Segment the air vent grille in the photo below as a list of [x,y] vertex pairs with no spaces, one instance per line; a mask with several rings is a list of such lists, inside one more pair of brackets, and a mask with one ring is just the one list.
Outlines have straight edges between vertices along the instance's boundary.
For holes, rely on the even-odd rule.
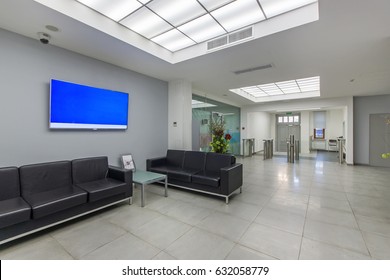
[[212,50],[218,48],[225,47],[230,46],[228,45],[244,40],[253,37],[253,26],[246,28],[236,32],[231,33],[227,35],[207,42],[207,50]]
[[233,73],[237,74],[235,75],[243,74],[249,72],[257,71],[258,70],[262,70],[274,67],[271,65],[273,64],[266,64],[268,65],[263,65],[259,66],[246,69],[234,71]]
[[253,30],[252,27],[233,33],[229,34],[229,43],[233,43],[238,41],[243,40],[247,38],[252,37],[253,33],[252,35]]
[[210,50],[216,48],[218,48],[227,44],[228,37],[226,36],[219,38],[208,42],[207,45],[207,49]]

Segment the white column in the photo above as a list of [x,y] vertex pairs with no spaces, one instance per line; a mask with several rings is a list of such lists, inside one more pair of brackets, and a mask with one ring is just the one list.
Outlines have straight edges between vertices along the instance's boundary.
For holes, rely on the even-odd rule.
[[306,154],[310,153],[310,137],[311,133],[310,128],[310,112],[308,111],[302,111],[301,114],[301,153]]
[[168,149],[175,149],[192,150],[192,87],[191,83],[183,80],[178,80],[168,82]]

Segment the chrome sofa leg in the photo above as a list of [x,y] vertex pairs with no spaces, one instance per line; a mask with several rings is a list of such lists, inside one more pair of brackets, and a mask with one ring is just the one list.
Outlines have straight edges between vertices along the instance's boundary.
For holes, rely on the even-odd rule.
[[132,205],[133,201],[132,202],[133,198],[134,197],[130,197],[129,200],[129,205]]
[[227,196],[226,195],[225,200],[226,204],[230,203],[229,202],[229,197]]

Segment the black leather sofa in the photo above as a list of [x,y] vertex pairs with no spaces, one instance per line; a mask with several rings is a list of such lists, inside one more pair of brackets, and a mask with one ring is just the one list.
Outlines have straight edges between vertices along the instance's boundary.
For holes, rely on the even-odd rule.
[[152,159],[147,159],[146,165],[148,171],[165,174],[167,175],[169,185],[205,193],[222,197],[224,197],[228,204],[229,198],[238,188],[242,192],[243,174],[243,169],[242,164],[236,162],[236,158],[232,155],[209,152],[174,150],[167,150],[166,156]]
[[132,194],[132,171],[108,165],[107,156],[97,157],[77,159],[70,161],[61,161],[27,165],[19,167],[10,167],[0,168],[0,244],[81,216],[128,199],[131,204]]

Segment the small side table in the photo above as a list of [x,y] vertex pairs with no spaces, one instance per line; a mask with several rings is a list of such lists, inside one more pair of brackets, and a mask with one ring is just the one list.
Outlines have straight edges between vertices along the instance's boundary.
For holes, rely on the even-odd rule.
[[169,196],[168,195],[167,181],[167,177],[166,175],[152,172],[139,170],[136,170],[133,174],[133,182],[136,184],[141,186],[141,207],[144,207],[144,189],[145,185],[160,181],[165,181],[165,197]]

